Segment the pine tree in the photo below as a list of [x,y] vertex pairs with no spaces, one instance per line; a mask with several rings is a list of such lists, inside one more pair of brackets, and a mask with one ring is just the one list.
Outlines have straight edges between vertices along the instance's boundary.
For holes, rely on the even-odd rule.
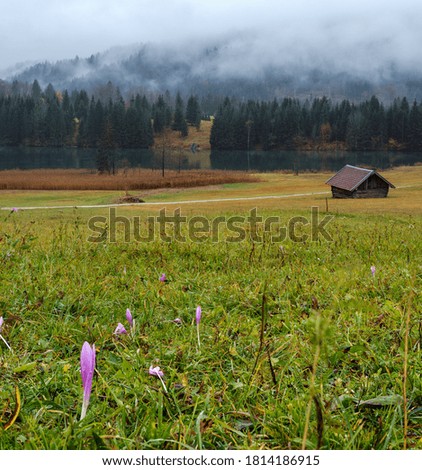
[[387,113],[387,127],[388,137],[394,140],[399,143],[403,143],[407,141],[408,130],[409,120],[409,111],[410,111],[408,102],[406,98],[401,99],[395,99],[392,105],[389,109]]
[[110,174],[115,172],[115,147],[114,132],[110,118],[109,120],[108,118],[104,125],[103,131],[101,135],[97,152],[96,160],[97,164],[97,169],[99,173],[106,173]]
[[351,104],[347,100],[343,100],[339,105],[337,105],[333,111],[332,128],[332,136],[333,140],[340,141],[346,141],[347,128],[349,117],[352,110]]
[[73,130],[74,132],[73,126],[74,112],[72,104],[71,104],[69,95],[67,90],[65,90],[62,97],[61,108],[63,116],[64,124],[64,143],[69,144],[72,142],[73,134]]
[[422,105],[418,104],[415,100],[410,111],[409,118],[408,146],[407,144],[408,150],[415,151],[422,151]]
[[349,117],[348,127],[346,140],[348,146],[350,150],[354,150],[358,151],[371,149],[371,137],[368,126],[368,121],[361,109],[356,109],[352,111]]
[[177,93],[175,105],[175,109],[172,126],[173,130],[179,131],[182,136],[185,137],[188,135],[188,129],[184,114],[184,106],[183,101],[179,93]]
[[379,101],[377,97],[373,96],[372,97],[369,102],[365,102],[360,105],[360,109],[361,109],[364,115],[367,122],[367,130],[370,136],[371,144],[371,149],[375,150],[382,147],[385,141],[386,135],[386,124],[384,107],[382,105]]
[[136,109],[133,104],[127,109],[125,117],[125,141],[124,146],[130,148],[137,148],[141,147],[140,143],[141,137],[141,133],[139,117]]
[[45,115],[44,125],[44,129],[45,145],[60,146],[64,144],[65,129],[65,125],[63,113],[58,103],[57,99],[53,98],[52,100],[48,100],[47,109]]
[[201,119],[201,112],[199,102],[197,97],[191,95],[188,100],[186,110],[186,120],[189,125],[195,126],[198,130],[200,129]]
[[125,147],[126,136],[125,119],[126,111],[125,104],[123,99],[119,99],[112,103],[111,109],[109,113],[114,133],[115,142],[117,147]]
[[92,97],[87,118],[86,125],[84,129],[87,144],[94,147],[98,145],[100,139],[104,128],[105,122],[105,115],[104,108],[100,100],[95,101],[93,97]]
[[42,91],[40,86],[38,80],[34,80],[31,90],[31,95],[35,102],[38,102],[41,98]]
[[234,131],[234,120],[235,110],[228,96],[224,101],[222,105],[220,105],[214,118],[210,136],[211,149],[222,150],[232,150],[236,149],[236,145]]
[[143,106],[138,112],[139,116],[138,118],[139,120],[140,137],[139,144],[140,148],[148,148],[152,145],[154,141],[153,136],[153,132],[151,120],[151,115],[148,107]]
[[158,101],[154,104],[153,111],[153,126],[154,132],[159,133],[163,131],[169,124],[169,109],[162,95],[160,95],[157,100]]

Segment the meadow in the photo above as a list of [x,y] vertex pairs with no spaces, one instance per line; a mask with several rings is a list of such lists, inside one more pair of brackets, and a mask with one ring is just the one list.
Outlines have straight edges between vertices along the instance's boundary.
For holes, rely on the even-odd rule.
[[[0,333],[11,349],[0,340],[0,449],[422,449],[421,278],[421,168],[393,170],[385,176],[399,187],[383,200],[335,201],[315,192],[329,190],[322,184],[327,175],[255,175],[259,181],[225,184],[210,188],[145,193],[146,201],[163,203],[154,207],[147,204],[118,208],[116,213],[130,224],[129,233],[124,222],[115,224],[112,243],[109,209],[20,210],[0,212],[0,315],[5,319]],[[37,197],[39,206],[50,206],[55,199],[70,203],[114,201],[120,191],[75,193],[3,191],[0,195],[0,207],[18,207]],[[83,393],[80,371],[80,350],[85,341],[95,346],[96,364],[90,401],[85,418],[80,419]],[[183,201],[179,211],[188,218],[177,235],[173,226],[160,224],[157,217],[163,207],[172,215],[178,206],[167,204],[173,200]],[[329,236],[314,236],[310,207],[319,207],[319,218],[334,216],[324,227]],[[105,218],[101,239],[92,242],[89,221],[93,216]],[[310,193],[289,199],[248,200],[254,195]],[[190,201],[215,197],[246,198],[234,201],[194,203]],[[151,241],[137,241],[135,218],[143,235],[153,228]],[[254,226],[249,221],[254,208],[261,218]],[[132,329],[124,316],[129,308],[135,322]],[[161,367],[163,378],[150,374],[150,368]],[[126,328],[126,334],[115,333],[119,322]],[[198,325],[195,318],[198,305],[203,311]]]

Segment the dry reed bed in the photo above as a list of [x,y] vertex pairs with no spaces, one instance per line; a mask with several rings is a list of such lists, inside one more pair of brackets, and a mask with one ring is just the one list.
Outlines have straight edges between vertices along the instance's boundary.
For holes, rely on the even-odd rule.
[[258,179],[249,174],[242,172],[215,170],[183,170],[179,172],[172,170],[166,170],[163,178],[161,171],[144,169],[132,169],[112,175],[104,174],[99,174],[93,171],[77,169],[37,169],[33,170],[8,170],[0,171],[0,190],[126,190],[139,190],[165,188],[176,188],[202,186],[242,182],[254,182]]

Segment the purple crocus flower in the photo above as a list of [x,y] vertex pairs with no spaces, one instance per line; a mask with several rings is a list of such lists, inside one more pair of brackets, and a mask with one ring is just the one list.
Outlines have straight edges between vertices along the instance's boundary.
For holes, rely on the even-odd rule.
[[376,269],[376,267],[375,266],[371,266],[370,270],[371,269],[372,276],[375,277]]
[[151,365],[149,369],[149,374],[158,378],[160,381],[162,385],[165,392],[166,393],[168,393],[166,386],[163,380],[164,374],[165,373],[161,370],[159,366],[154,367]]
[[197,326],[199,324],[201,320],[202,310],[200,306],[198,306],[196,310],[196,315],[195,320],[196,318],[196,322]]
[[126,319],[128,322],[131,328],[133,327],[133,317],[129,308],[127,308],[126,311]]
[[2,316],[0,316],[0,331],[1,333],[3,322],[4,324],[4,320]]
[[179,318],[175,318],[173,321],[173,323],[178,324],[176,325],[180,325],[182,324],[182,320]]
[[15,207],[14,206],[11,210],[11,212],[16,212],[14,213],[18,212],[19,209]]
[[160,279],[159,277],[160,282],[167,282],[166,274],[164,272],[160,277]]
[[81,416],[81,420],[85,417],[86,413],[89,403],[92,386],[92,383],[95,366],[95,343],[91,347],[88,342],[84,342],[81,352],[80,361],[80,368],[83,387],[83,402]]
[[202,310],[200,306],[197,306],[195,319],[196,321],[196,322],[197,335],[198,345],[199,350],[201,345],[200,340],[199,325],[201,320]]
[[154,367],[151,365],[149,369],[149,374],[153,376],[155,376],[161,378],[164,376],[164,372],[161,370],[159,366]]
[[127,331],[123,325],[119,322],[114,332],[115,335],[120,335],[127,334]]

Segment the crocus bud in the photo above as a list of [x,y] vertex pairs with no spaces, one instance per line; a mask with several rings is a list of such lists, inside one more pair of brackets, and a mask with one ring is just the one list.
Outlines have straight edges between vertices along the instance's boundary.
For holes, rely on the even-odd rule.
[[196,324],[198,325],[200,323],[201,319],[202,311],[200,306],[198,306],[196,310],[196,315],[195,320],[196,318]]
[[130,308],[126,309],[126,319],[131,327],[133,327],[133,319],[130,309],[128,309]]
[[81,419],[85,418],[86,413],[89,403],[92,386],[92,381],[95,368],[96,355],[95,350],[95,343],[91,347],[88,342],[84,342],[81,352],[80,361],[80,369],[83,387],[83,402],[81,415]]

